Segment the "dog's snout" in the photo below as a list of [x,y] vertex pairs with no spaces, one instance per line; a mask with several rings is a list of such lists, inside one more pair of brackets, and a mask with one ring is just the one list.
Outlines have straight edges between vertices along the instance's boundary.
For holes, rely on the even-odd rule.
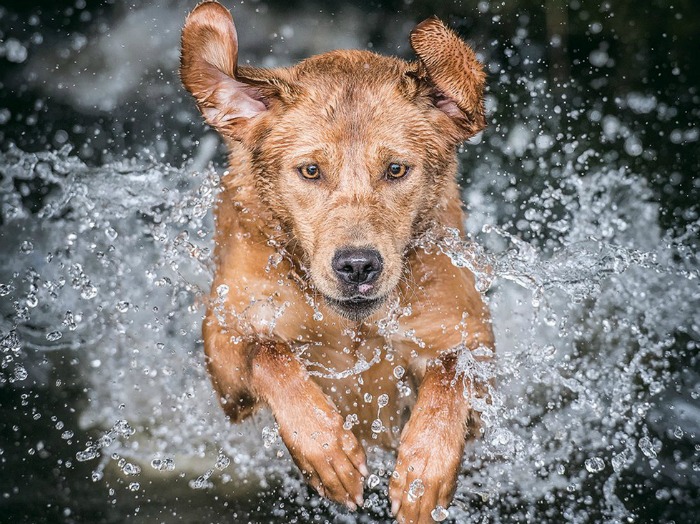
[[383,259],[378,251],[370,249],[353,249],[342,249],[337,251],[332,262],[332,266],[339,279],[344,283],[354,285],[371,284],[377,280],[383,268]]

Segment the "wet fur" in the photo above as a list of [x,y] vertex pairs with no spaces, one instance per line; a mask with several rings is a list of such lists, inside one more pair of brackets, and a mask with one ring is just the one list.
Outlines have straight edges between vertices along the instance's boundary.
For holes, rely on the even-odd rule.
[[[454,267],[446,256],[415,249],[415,241],[431,227],[446,226],[462,230],[464,219],[456,178],[456,145],[483,128],[483,71],[470,48],[434,17],[421,23],[410,36],[419,59],[413,63],[364,51],[335,51],[310,58],[290,68],[268,70],[237,66],[237,35],[228,11],[216,2],[203,2],[190,14],[183,29],[181,77],[208,123],[218,130],[230,149],[230,168],[224,175],[216,212],[216,272],[203,329],[208,368],[226,414],[236,423],[263,406],[270,407],[292,457],[318,492],[353,509],[362,502],[362,480],[368,474],[362,442],[398,449],[396,473],[390,484],[391,507],[400,522],[429,522],[434,505],[450,505],[465,442],[478,433],[479,417],[463,394],[463,385],[479,390],[484,387],[456,374],[457,346],[494,348],[489,315],[469,271]],[[329,264],[336,249],[347,246],[372,246],[384,256],[384,271],[370,293],[377,303],[354,316],[333,306],[333,300],[345,299]],[[411,165],[406,179],[392,180],[383,175],[389,162]],[[323,177],[314,182],[299,176],[298,167],[310,162],[319,164]],[[411,482],[418,477],[427,492],[415,503],[406,495]],[[361,360],[372,363],[364,372],[328,378],[332,371],[350,370]],[[400,382],[409,395],[400,395],[394,371],[398,365],[406,371]],[[378,320],[394,318],[394,330],[379,329]],[[379,417],[385,430],[376,435],[369,427]],[[348,431],[342,424],[350,415],[357,415],[357,423]],[[388,394],[389,404],[378,410],[377,397]]]

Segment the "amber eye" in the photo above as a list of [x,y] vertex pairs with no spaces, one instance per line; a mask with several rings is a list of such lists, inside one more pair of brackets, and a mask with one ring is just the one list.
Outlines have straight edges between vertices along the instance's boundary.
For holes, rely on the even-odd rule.
[[312,180],[320,178],[320,170],[317,164],[309,164],[299,168],[299,172],[304,178]]
[[390,163],[387,168],[386,173],[387,177],[391,179],[396,179],[404,177],[407,173],[409,168],[406,165],[397,163]]

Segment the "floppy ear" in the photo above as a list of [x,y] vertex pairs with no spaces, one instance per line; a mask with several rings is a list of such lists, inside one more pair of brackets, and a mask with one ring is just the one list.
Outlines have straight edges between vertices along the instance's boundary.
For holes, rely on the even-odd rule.
[[[245,82],[237,76],[238,43],[236,30],[231,15],[227,9],[217,2],[207,1],[199,4],[188,16],[182,32],[180,73],[182,81],[187,90],[195,97],[197,104],[207,123],[216,129],[223,135],[237,140],[241,139],[248,121],[267,110],[271,92],[252,81]],[[258,79],[258,84],[264,84],[264,80]]]
[[459,138],[463,140],[472,136],[484,128],[486,124],[484,115],[483,92],[485,81],[485,73],[473,50],[452,31],[443,24],[437,17],[433,16],[418,24],[410,34],[410,43],[419,59],[419,74],[423,73],[433,92],[434,102],[437,107],[453,119],[460,131]]

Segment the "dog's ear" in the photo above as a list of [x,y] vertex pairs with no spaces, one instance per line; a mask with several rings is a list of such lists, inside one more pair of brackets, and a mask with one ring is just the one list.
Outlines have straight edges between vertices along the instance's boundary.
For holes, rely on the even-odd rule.
[[237,66],[238,50],[237,34],[230,12],[218,2],[207,1],[199,4],[188,16],[182,32],[180,76],[186,89],[195,97],[197,104],[207,123],[219,131],[222,135],[237,140],[242,139],[249,121],[267,110],[282,81],[275,79],[272,71],[248,68],[255,78],[245,78],[239,74]]
[[418,24],[410,34],[410,43],[419,59],[418,77],[430,85],[435,106],[451,117],[457,125],[459,139],[467,139],[483,129],[486,125],[484,112],[483,93],[485,82],[485,73],[473,50],[452,31],[443,24],[438,18],[433,16]]

